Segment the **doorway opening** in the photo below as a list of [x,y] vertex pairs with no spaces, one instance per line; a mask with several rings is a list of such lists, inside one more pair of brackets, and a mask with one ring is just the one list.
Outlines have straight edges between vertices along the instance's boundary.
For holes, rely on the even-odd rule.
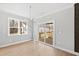
[[40,24],[39,27],[39,41],[44,43],[50,46],[53,46],[55,42],[54,43],[55,39],[55,37],[54,33],[55,35],[54,29],[55,31],[54,23],[52,22],[48,22],[46,23]]

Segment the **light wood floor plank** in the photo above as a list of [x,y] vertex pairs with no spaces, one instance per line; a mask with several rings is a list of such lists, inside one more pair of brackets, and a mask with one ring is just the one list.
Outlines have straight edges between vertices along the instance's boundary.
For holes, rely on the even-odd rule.
[[0,48],[0,56],[74,56],[74,55],[60,50],[55,48],[50,47],[46,45],[42,44],[38,42],[28,41],[30,42],[27,42],[15,45],[3,48]]

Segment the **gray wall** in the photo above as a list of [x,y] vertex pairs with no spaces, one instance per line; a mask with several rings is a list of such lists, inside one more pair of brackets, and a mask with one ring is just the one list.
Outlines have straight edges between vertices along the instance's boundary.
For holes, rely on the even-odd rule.
[[[2,11],[0,11],[0,47],[2,45],[6,45],[7,44],[21,41],[26,40],[32,39],[32,27],[30,26],[31,24],[30,24],[28,29],[28,34],[24,35],[20,35],[12,36],[8,36],[8,17],[12,17],[20,20],[26,19],[27,21],[28,19],[25,18],[21,16],[9,13]],[[30,21],[29,19],[30,23],[31,23],[31,19]]]
[[56,28],[55,33],[55,38],[56,36],[55,40],[56,44],[55,45],[56,47],[60,47],[60,48],[69,50],[74,51],[74,6],[73,6],[66,8],[55,13],[53,13],[49,15],[36,19],[37,20],[39,21],[35,21],[34,34],[34,38],[37,39],[38,39],[38,35],[37,37],[38,31],[37,33],[38,29],[38,24],[41,23],[49,21],[53,21],[54,19],[55,23],[55,30]]

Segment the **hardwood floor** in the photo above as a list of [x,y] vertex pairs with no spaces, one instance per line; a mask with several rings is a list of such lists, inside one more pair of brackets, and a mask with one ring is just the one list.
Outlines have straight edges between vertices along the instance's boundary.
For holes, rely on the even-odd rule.
[[60,50],[55,48],[50,47],[46,45],[42,44],[38,42],[28,41],[30,42],[27,42],[15,45],[6,47],[4,48],[0,48],[0,56],[74,56],[74,55]]

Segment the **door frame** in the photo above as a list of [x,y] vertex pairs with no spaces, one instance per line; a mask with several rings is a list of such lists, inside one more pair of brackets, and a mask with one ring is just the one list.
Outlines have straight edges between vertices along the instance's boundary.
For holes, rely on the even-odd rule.
[[[56,44],[56,25],[55,27],[56,24],[54,20],[50,21],[48,21],[41,23],[38,24],[38,41],[47,45],[50,46],[54,47]],[[46,23],[50,23],[51,21],[53,24],[53,34],[54,32],[53,37],[53,44],[52,45],[44,42],[39,41],[39,25],[42,24]]]

